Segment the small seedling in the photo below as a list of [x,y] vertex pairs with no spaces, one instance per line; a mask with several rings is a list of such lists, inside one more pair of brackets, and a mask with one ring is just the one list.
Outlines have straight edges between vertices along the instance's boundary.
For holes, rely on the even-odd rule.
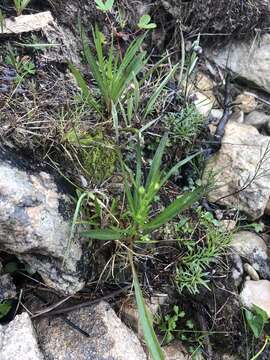
[[245,309],[245,316],[247,323],[252,331],[254,337],[258,339],[261,335],[266,324],[268,323],[269,319],[268,315],[264,310],[259,307],[255,305],[253,305],[252,311]]
[[159,326],[161,331],[165,334],[163,340],[164,343],[167,344],[171,342],[171,341],[175,339],[175,332],[177,329],[177,324],[178,320],[185,317],[185,313],[184,311],[180,311],[180,309],[176,304],[173,308],[173,314],[167,314],[164,319],[160,324]]
[[5,301],[0,301],[0,319],[7,315],[9,312],[12,306],[9,302],[10,301],[3,300]]
[[101,0],[95,0],[96,5],[97,9],[103,12],[107,12],[112,10],[114,4],[114,0],[109,0],[105,1],[105,3]]
[[141,17],[138,24],[137,24],[140,29],[153,29],[157,27],[158,26],[154,23],[151,23],[151,16],[147,14],[146,14],[142,16]]

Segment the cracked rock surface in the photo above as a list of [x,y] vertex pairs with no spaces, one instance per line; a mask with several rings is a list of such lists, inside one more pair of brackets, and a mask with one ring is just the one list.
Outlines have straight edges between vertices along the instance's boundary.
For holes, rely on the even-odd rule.
[[80,271],[80,262],[82,255],[82,250],[80,245],[74,241],[71,245],[63,267],[63,262],[66,252],[70,231],[70,225],[69,221],[65,220],[59,210],[60,205],[65,202],[65,196],[58,191],[55,181],[51,175],[42,171],[34,174],[23,169],[19,169],[10,162],[1,160],[0,165],[0,244],[1,250],[17,256],[19,260],[29,265],[32,271],[37,272],[41,275],[46,284],[61,292],[71,294],[80,290],[84,284]]

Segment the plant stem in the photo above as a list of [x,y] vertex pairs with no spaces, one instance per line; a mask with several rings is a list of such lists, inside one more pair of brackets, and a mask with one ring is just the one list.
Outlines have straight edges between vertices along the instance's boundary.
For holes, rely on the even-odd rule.
[[249,360],[255,360],[262,354],[269,342],[270,338],[268,335],[265,340],[264,344],[257,354]]

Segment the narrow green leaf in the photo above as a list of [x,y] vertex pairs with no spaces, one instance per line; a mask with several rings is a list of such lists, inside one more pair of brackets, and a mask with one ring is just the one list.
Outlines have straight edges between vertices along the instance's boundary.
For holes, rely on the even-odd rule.
[[100,109],[98,104],[90,92],[88,85],[82,76],[79,70],[75,68],[76,67],[72,64],[69,64],[69,68],[74,76],[76,81],[82,92],[83,97],[86,102],[87,102],[89,106],[94,108],[99,114],[101,114]]
[[156,90],[150,98],[146,106],[146,109],[143,118],[144,119],[146,118],[148,114],[152,112],[155,102],[156,104],[157,99],[162,91],[176,71],[178,67],[178,64],[174,66],[169,73],[164,79]]
[[147,232],[152,231],[158,228],[166,223],[172,219],[181,212],[190,207],[193,203],[197,201],[203,196],[204,188],[202,187],[198,187],[198,188],[191,192],[186,193],[179,198],[174,201],[158,215],[152,220],[146,224],[144,225],[143,229]]
[[114,4],[114,0],[107,0],[105,4],[106,9],[107,11],[111,11]]
[[168,134],[165,134],[162,138],[156,151],[154,156],[146,182],[146,192],[152,184],[154,182],[158,179],[159,179],[160,169],[162,158],[167,142],[168,138]]
[[106,10],[105,6],[103,2],[104,1],[99,0],[95,0],[96,6],[97,6],[99,10],[104,11]]
[[169,179],[172,175],[176,174],[176,173],[179,169],[180,168],[184,165],[189,162],[194,158],[200,154],[202,153],[200,152],[198,152],[194,154],[187,157],[186,158],[179,162],[169,170],[167,174],[161,179],[161,182],[160,187],[162,187]]
[[153,360],[164,360],[165,358],[153,328],[152,319],[148,309],[147,309],[142,293],[139,283],[135,268],[131,259],[132,272],[133,274],[133,280],[138,311],[139,313],[139,318],[143,333],[146,344]]
[[93,230],[86,232],[82,232],[81,235],[92,239],[109,241],[110,240],[119,240],[123,237],[123,233],[124,232],[111,229],[96,229],[98,230]]

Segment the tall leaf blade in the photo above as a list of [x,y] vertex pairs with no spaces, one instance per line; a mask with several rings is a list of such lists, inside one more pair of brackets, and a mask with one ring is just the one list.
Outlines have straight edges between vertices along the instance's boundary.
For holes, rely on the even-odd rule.
[[135,268],[131,259],[132,272],[133,274],[133,280],[138,311],[139,313],[139,318],[143,333],[146,344],[153,360],[165,360],[165,358],[153,328],[151,316],[146,306],[142,293],[139,283]]
[[178,65],[175,65],[171,70],[169,73],[161,83],[159,86],[150,98],[146,106],[146,109],[143,118],[144,119],[146,118],[148,114],[152,112],[154,105],[155,104],[157,99],[162,91],[176,71]]
[[69,68],[75,78],[76,81],[80,89],[81,89],[84,100],[99,113],[101,113],[100,110],[98,103],[96,101],[90,92],[88,85],[82,76],[80,72],[73,64],[69,64]]
[[123,237],[123,233],[120,231],[115,230],[111,229],[96,229],[98,230],[93,230],[86,232],[82,232],[81,235],[82,235],[89,238],[97,240],[102,240],[106,241],[115,240],[119,240]]
[[146,192],[155,179],[159,178],[160,169],[162,157],[167,143],[168,138],[168,134],[165,134],[161,140],[154,156],[150,169],[146,182]]
[[174,201],[158,215],[152,220],[146,224],[144,225],[143,230],[147,232],[152,231],[158,228],[166,223],[172,219],[181,212],[190,207],[193,203],[197,201],[203,196],[204,188],[205,187],[198,187],[198,188],[191,192],[186,193],[179,198]]

